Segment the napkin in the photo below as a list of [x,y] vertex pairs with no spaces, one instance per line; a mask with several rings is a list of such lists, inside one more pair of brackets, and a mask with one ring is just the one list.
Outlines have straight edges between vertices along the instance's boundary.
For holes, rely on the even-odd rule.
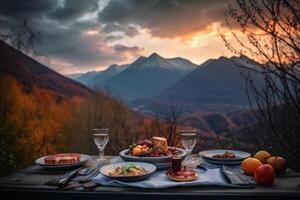
[[235,185],[244,186],[248,186],[250,187],[255,185],[255,182],[252,177],[246,175],[242,173],[239,167],[222,165],[220,168],[221,171],[224,175],[229,183]]
[[240,188],[251,187],[247,184],[234,184],[230,183],[224,175],[220,168],[215,168],[213,169],[207,169],[206,171],[201,169],[194,169],[198,172],[199,176],[197,180],[189,182],[175,182],[166,177],[164,171],[158,171],[153,174],[147,179],[141,181],[135,182],[124,182],[110,179],[100,174],[96,176],[93,180],[95,183],[106,186],[125,186],[141,188],[154,189],[158,189],[175,187],[198,186],[204,185],[217,186],[232,187],[236,187]]

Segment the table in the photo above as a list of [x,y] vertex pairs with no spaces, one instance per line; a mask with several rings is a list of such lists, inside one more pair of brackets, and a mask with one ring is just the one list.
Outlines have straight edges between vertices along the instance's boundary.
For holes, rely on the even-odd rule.
[[[92,190],[87,190],[81,187],[72,190],[60,189],[54,186],[49,186],[44,184],[46,180],[61,175],[67,171],[55,171],[43,170],[38,166],[35,165],[22,170],[17,171],[9,175],[0,178],[0,189],[1,193],[9,195],[10,198],[35,199],[88,199],[90,200],[95,199],[99,200],[108,199],[143,199],[169,199],[176,200],[182,199],[186,200],[191,199],[208,199],[212,200],[217,199],[270,199],[300,199],[300,174],[289,169],[283,177],[277,177],[275,185],[271,187],[264,187],[258,186],[251,189],[241,189],[220,187],[212,186],[184,187],[156,190],[131,188],[127,187],[108,187],[98,186]],[[108,157],[108,159],[115,159],[115,157]]]

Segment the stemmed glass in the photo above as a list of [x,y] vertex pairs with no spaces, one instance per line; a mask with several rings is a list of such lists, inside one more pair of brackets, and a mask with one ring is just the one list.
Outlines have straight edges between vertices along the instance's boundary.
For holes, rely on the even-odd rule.
[[104,149],[107,144],[109,139],[109,134],[108,136],[109,129],[107,128],[96,128],[92,130],[94,139],[94,142],[99,150],[99,159],[98,157],[97,162],[105,161],[104,153]]
[[193,158],[191,154],[193,149],[195,146],[197,141],[197,137],[196,130],[181,130],[181,138],[183,146],[187,152],[188,154],[185,160],[184,161],[185,164],[192,165],[197,164],[197,161]]

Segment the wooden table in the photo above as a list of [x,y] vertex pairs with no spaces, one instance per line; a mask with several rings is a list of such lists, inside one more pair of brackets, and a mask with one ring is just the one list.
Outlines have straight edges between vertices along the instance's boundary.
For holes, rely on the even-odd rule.
[[271,187],[264,187],[258,186],[252,189],[242,189],[219,187],[213,186],[183,187],[155,190],[124,187],[110,187],[98,186],[92,190],[86,190],[81,187],[72,190],[60,189],[54,186],[45,185],[45,181],[46,181],[53,177],[56,177],[66,172],[64,171],[46,171],[37,166],[32,166],[23,170],[17,171],[7,176],[0,178],[0,192],[8,194],[10,198],[35,199],[90,199],[88,200],[97,199],[129,199],[133,200],[138,199],[169,199],[175,200],[180,199],[188,200],[189,199],[208,199],[212,200],[217,199],[287,199],[300,199],[300,174],[297,173],[290,170],[284,175],[286,177],[277,177],[275,185]]

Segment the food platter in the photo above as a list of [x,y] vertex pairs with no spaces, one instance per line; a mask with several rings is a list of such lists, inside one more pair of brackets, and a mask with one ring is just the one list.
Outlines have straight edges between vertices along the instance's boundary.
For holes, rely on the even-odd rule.
[[[199,154],[202,158],[208,162],[215,163],[213,164],[230,165],[234,165],[239,164],[245,159],[251,156],[251,154],[250,153],[236,150],[229,150],[221,149],[218,149],[214,150],[209,150],[200,152]],[[222,155],[225,155],[229,153],[230,154],[234,154],[234,157],[230,158],[223,158]],[[218,157],[215,156],[217,155]]]
[[[115,180],[127,182],[132,182],[139,181],[143,180],[147,178],[157,170],[155,169],[157,169],[155,165],[149,163],[137,162],[124,162],[122,163],[117,163],[103,166],[100,170],[100,173],[104,176],[110,179]],[[136,168],[143,169],[144,173],[142,173],[138,175],[126,175],[128,174],[123,175],[117,174],[115,176],[114,172],[116,169],[120,169],[124,168],[127,169],[131,167]]]
[[[154,164],[158,169],[162,169],[171,167],[171,159],[172,155],[156,157],[140,157],[136,156],[128,155],[129,149],[125,149],[119,153],[119,155],[124,161],[131,162],[142,162]],[[177,150],[179,152],[178,157],[179,155],[182,159],[183,160],[187,154],[187,152],[183,149],[175,147],[170,147],[168,148],[173,148]]]
[[92,158],[88,155],[84,154],[80,154],[80,160],[78,162],[63,164],[46,164],[45,162],[45,158],[46,158],[53,155],[48,155],[37,159],[35,162],[36,164],[45,169],[66,169],[75,168],[80,166],[89,161]]

